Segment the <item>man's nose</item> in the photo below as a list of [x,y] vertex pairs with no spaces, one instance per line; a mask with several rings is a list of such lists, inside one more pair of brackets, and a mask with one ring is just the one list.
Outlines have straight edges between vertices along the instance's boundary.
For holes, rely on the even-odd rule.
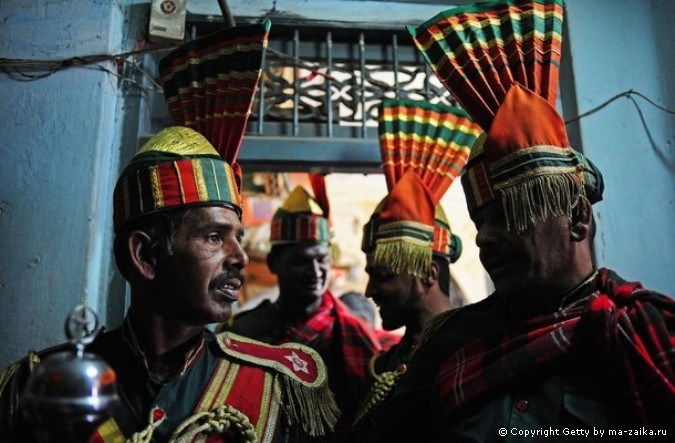
[[496,240],[494,229],[491,228],[489,224],[483,224],[477,231],[475,242],[478,248],[481,248],[495,242]]
[[316,276],[317,275],[321,275],[322,271],[321,261],[314,259],[310,261],[309,261],[306,267],[306,270],[307,274]]
[[232,247],[226,247],[226,255],[228,256],[226,260],[227,266],[238,266],[242,268],[246,266],[249,261],[249,257],[247,253],[243,247],[238,241],[234,241]]

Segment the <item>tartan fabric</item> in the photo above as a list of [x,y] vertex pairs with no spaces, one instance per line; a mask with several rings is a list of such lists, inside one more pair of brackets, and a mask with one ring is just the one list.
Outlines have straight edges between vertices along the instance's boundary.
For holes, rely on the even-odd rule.
[[223,159],[231,165],[241,187],[241,173],[236,161],[252,108],[254,95],[262,72],[262,60],[267,47],[271,22],[267,19],[259,24],[228,28],[184,44],[159,61],[159,69],[164,93],[174,124],[194,128],[211,142]]
[[337,434],[344,438],[350,434],[350,426],[353,415],[370,388],[367,372],[368,361],[381,350],[378,339],[372,330],[350,311],[346,305],[335,298],[329,290],[323,296],[321,306],[306,322],[298,326],[287,325],[280,343],[295,342],[307,345],[316,350],[323,356],[328,368],[329,382],[336,395],[342,415],[336,428]]
[[675,301],[665,296],[644,289],[639,283],[622,281],[613,271],[601,268],[595,282],[596,289],[586,303],[574,308],[514,325],[503,333],[475,340],[452,353],[441,365],[435,383],[440,399],[440,420],[451,420],[454,415],[479,404],[493,393],[520,381],[533,380],[538,375],[555,370],[565,363],[589,368],[588,375],[607,385],[607,391],[615,394],[621,403],[617,409],[625,422],[649,427],[651,412],[665,413],[675,420]]
[[441,199],[467,162],[471,148],[477,141],[482,131],[463,110],[443,105],[411,100],[390,99],[382,102],[378,120],[382,166],[387,184],[388,194],[380,203],[364,228],[362,248],[365,252],[373,252],[373,263],[385,272],[397,274],[403,272],[421,276],[428,268],[434,252],[455,262],[462,248],[451,248],[460,244],[459,239],[452,235],[446,215],[439,203]]
[[367,364],[371,356],[376,354],[380,350],[379,341],[372,331],[353,315],[347,306],[335,298],[328,290],[323,297],[321,306],[314,315],[299,327],[291,327],[286,330],[286,341],[293,341],[308,345],[315,349],[322,350],[335,349],[333,343],[338,342],[343,362],[343,369],[351,383],[349,389],[353,392],[354,398],[363,398],[367,390],[366,378],[367,372]]
[[422,55],[443,84],[487,133],[482,151],[472,153],[462,180],[471,214],[484,205],[498,199],[502,201],[508,225],[522,231],[532,224],[552,216],[569,215],[578,196],[586,194],[593,204],[601,199],[602,179],[597,168],[570,146],[563,119],[555,108],[557,97],[562,38],[563,0],[512,0],[514,1],[485,2],[444,11],[417,27],[407,27]]
[[373,331],[381,347],[382,351],[388,351],[394,346],[401,342],[403,336],[399,333],[389,331],[382,329],[377,328],[372,330]]
[[118,178],[113,194],[114,228],[116,233],[128,221],[141,216],[172,208],[199,205],[220,205],[229,206],[241,213],[241,199],[231,167],[219,157],[216,151],[202,135],[186,127],[169,127],[156,134],[143,146]]

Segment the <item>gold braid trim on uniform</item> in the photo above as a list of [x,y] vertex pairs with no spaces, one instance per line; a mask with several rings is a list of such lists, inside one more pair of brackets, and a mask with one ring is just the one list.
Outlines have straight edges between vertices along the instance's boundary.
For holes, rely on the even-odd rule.
[[[8,413],[12,415],[16,413],[19,409],[19,405],[22,387],[20,385],[21,381],[26,379],[35,369],[40,363],[40,357],[35,351],[29,351],[28,355],[22,360],[11,365],[0,372],[0,398],[7,396],[9,397],[8,407]],[[19,375],[21,372],[27,370],[27,373],[25,377]],[[4,392],[7,388],[7,393]]]
[[364,401],[357,412],[353,421],[352,425],[355,429],[361,424],[366,417],[370,416],[389,395],[395,386],[399,377],[406,372],[406,367],[402,364],[401,369],[397,369],[393,371],[385,371],[379,374],[376,373],[374,365],[378,355],[374,355],[369,362],[368,368],[370,373],[376,380],[370,389]]
[[185,443],[193,441],[194,438],[200,434],[215,435],[227,433],[235,437],[237,443],[257,443],[259,440],[247,416],[240,411],[228,405],[221,404],[215,407],[210,411],[196,413],[184,421],[174,432],[169,441],[171,443]]
[[[217,334],[217,340],[222,349],[226,354],[244,361],[251,362],[275,370],[275,382],[279,384],[284,397],[284,410],[290,423],[297,423],[301,425],[303,430],[311,436],[318,436],[325,435],[333,431],[341,413],[327,381],[327,370],[317,351],[305,345],[294,342],[289,342],[278,345],[271,345],[227,331]],[[232,342],[248,343],[264,347],[286,350],[296,349],[309,357],[313,358],[317,365],[316,379],[312,381],[304,381],[291,369],[275,360],[254,355],[242,353],[231,346]]]
[[154,414],[155,408],[151,408],[149,415],[149,423],[147,427],[141,431],[133,434],[125,443],[150,443],[152,440],[152,436],[156,428],[158,428],[167,417],[164,415],[157,419],[155,419]]
[[335,402],[334,396],[327,384],[318,388],[309,386],[298,382],[287,376],[281,375],[279,377],[287,402],[286,412],[291,422],[301,423],[303,429],[311,436],[319,436],[327,434],[333,430],[340,416],[340,410]]

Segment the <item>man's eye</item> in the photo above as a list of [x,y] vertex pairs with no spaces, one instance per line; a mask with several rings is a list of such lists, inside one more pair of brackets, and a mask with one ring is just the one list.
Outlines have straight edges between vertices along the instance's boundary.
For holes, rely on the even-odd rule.
[[370,276],[370,277],[379,281],[387,281],[394,278],[396,276],[395,275],[380,271],[374,271]]
[[207,240],[210,242],[214,243],[218,243],[221,242],[221,238],[219,234],[211,234],[207,236]]

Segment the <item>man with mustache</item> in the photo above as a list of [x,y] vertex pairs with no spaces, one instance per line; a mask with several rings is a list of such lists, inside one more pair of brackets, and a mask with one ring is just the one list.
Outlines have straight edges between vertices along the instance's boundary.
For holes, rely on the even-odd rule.
[[380,350],[379,342],[370,328],[362,322],[328,288],[332,262],[332,235],[329,224],[329,210],[323,176],[312,175],[315,199],[301,185],[295,188],[275,213],[271,223],[271,249],[267,257],[267,264],[271,272],[276,275],[279,292],[278,298],[273,302],[267,300],[250,310],[242,312],[234,316],[231,324],[222,324],[221,328],[268,343],[277,344],[293,341],[305,344],[318,351],[327,366],[330,385],[342,414],[334,435],[335,441],[352,442],[350,424],[355,412],[367,392],[366,365],[369,359]]
[[[114,253],[119,270],[129,283],[131,302],[122,326],[99,334],[86,350],[104,359],[115,372],[120,401],[112,412],[112,417],[98,428],[92,441],[173,441],[208,436],[209,441],[296,441],[322,441],[320,436],[328,434],[337,419],[338,411],[327,385],[325,366],[315,351],[296,343],[275,347],[228,333],[217,335],[204,326],[213,323],[227,321],[232,314],[232,304],[238,300],[243,279],[240,273],[249,260],[242,246],[241,198],[232,169],[202,135],[187,127],[173,126],[159,132],[143,145],[118,179],[114,194]],[[30,441],[30,423],[23,420],[19,410],[8,410],[20,400],[21,387],[36,359],[44,359],[53,349],[30,357],[8,369],[3,376],[0,428],[3,442]]]
[[592,256],[592,242],[595,230],[592,206],[603,198],[602,174],[588,159],[570,146],[562,116],[556,110],[562,34],[563,6],[561,0],[482,2],[443,12],[410,31],[417,46],[444,85],[487,134],[483,144],[473,148],[462,179],[470,215],[476,226],[480,259],[495,285],[495,292],[482,301],[445,313],[423,336],[421,345],[388,402],[378,410],[377,425],[368,428],[358,442],[387,442],[393,439],[435,442],[463,441],[486,442],[511,441],[567,441],[570,435],[583,435],[590,441],[608,441],[608,432],[631,429],[643,437],[640,441],[660,441],[658,430],[671,432],[675,417],[675,303],[671,298],[625,280],[609,269],[595,267]]

